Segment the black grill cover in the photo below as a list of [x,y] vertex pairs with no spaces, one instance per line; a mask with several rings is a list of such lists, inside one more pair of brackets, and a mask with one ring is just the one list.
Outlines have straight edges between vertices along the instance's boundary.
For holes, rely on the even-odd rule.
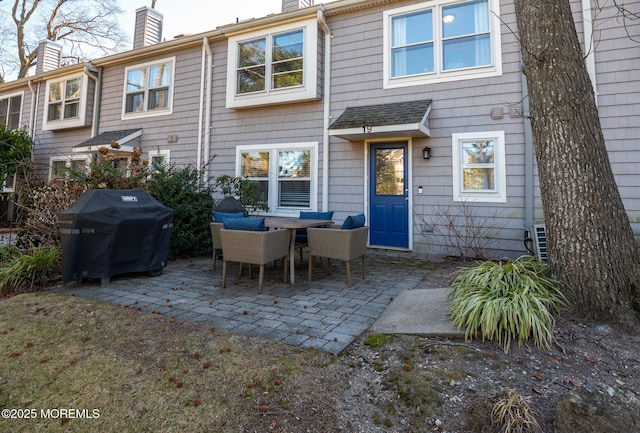
[[64,282],[85,278],[109,278],[114,275],[132,272],[147,272],[159,274],[166,265],[169,251],[170,239],[173,222],[173,210],[164,206],[144,190],[88,190],[69,207],[59,213],[59,221],[62,251],[62,278]]

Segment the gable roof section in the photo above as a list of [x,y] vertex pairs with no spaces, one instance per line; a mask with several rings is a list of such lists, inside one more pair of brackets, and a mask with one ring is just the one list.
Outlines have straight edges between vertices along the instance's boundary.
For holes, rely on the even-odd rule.
[[353,141],[362,140],[369,138],[378,138],[404,136],[417,137],[426,137],[430,135],[428,123],[428,118],[431,108],[432,100],[422,100],[418,101],[372,105],[356,107],[348,107],[329,127],[329,135]]
[[[128,130],[123,130],[104,132],[73,147],[73,153],[86,152],[92,152],[97,151],[101,147],[108,147],[112,151],[129,152],[133,151],[133,145],[127,145],[127,143],[140,137],[142,133],[142,129],[126,129]],[[120,144],[120,149],[111,148],[111,143],[115,143],[113,142]]]

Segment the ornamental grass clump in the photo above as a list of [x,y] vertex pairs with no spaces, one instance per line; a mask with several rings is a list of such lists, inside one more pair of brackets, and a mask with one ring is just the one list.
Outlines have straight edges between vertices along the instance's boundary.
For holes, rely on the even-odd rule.
[[42,287],[49,283],[51,280],[59,277],[61,269],[61,254],[59,248],[52,246],[45,246],[36,248],[32,246],[28,253],[17,255],[0,266],[0,294],[15,293],[20,293],[31,290],[37,287]]
[[567,303],[559,288],[559,283],[547,274],[547,268],[535,258],[525,256],[514,260],[510,259],[505,262],[483,261],[472,267],[462,269],[453,274],[453,279],[447,295],[450,303],[449,313],[454,324],[460,329],[465,328],[465,339],[479,338],[497,341],[502,346],[505,353],[509,351],[511,340],[518,340],[519,345],[531,337],[535,345],[541,348],[547,348],[552,344],[554,315]]

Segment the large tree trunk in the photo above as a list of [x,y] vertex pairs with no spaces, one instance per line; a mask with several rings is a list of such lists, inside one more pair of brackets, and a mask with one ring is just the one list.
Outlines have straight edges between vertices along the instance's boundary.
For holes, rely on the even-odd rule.
[[592,84],[585,65],[572,14],[569,0],[514,0],[523,58],[523,71],[527,79],[530,103],[530,112],[547,234],[549,263],[556,277],[567,285],[566,294],[574,311],[587,317],[631,324],[639,319],[638,293],[640,261],[640,254],[612,172],[596,106]]

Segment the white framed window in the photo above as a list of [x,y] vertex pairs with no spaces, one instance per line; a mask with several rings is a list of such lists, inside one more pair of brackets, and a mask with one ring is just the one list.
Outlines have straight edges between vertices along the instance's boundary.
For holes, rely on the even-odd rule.
[[85,126],[86,112],[86,95],[88,88],[88,78],[83,74],[75,76],[69,77],[62,79],[48,81],[46,85],[46,104],[43,129],[48,130]]
[[175,59],[173,57],[133,66],[127,67],[124,76],[123,119],[136,117],[147,116],[163,115],[172,113]]
[[311,19],[303,22],[283,25],[270,29],[229,37],[228,44],[227,94],[226,104],[228,109],[314,99],[318,99],[317,81],[318,77],[318,32],[316,19]]
[[286,214],[297,213],[301,210],[315,210],[317,206],[318,148],[318,142],[295,143],[272,145],[258,145],[238,146],[236,152],[236,175],[258,182],[260,191],[267,197],[269,212],[275,214]]
[[504,131],[491,131],[487,132],[467,133],[452,134],[453,179],[453,201],[488,202],[506,202],[506,172]]
[[22,107],[23,92],[22,92],[0,97],[0,124],[6,124],[8,129],[19,129],[20,127]]
[[70,170],[79,171],[86,169],[89,163],[89,156],[75,156],[71,157],[50,157],[49,177],[49,181],[58,181],[67,178]]
[[434,0],[425,7],[425,3],[384,11],[384,88],[391,88],[502,75],[499,0]]
[[150,166],[153,167],[157,165],[162,166],[168,165],[170,162],[170,149],[158,150],[148,152],[149,162]]

